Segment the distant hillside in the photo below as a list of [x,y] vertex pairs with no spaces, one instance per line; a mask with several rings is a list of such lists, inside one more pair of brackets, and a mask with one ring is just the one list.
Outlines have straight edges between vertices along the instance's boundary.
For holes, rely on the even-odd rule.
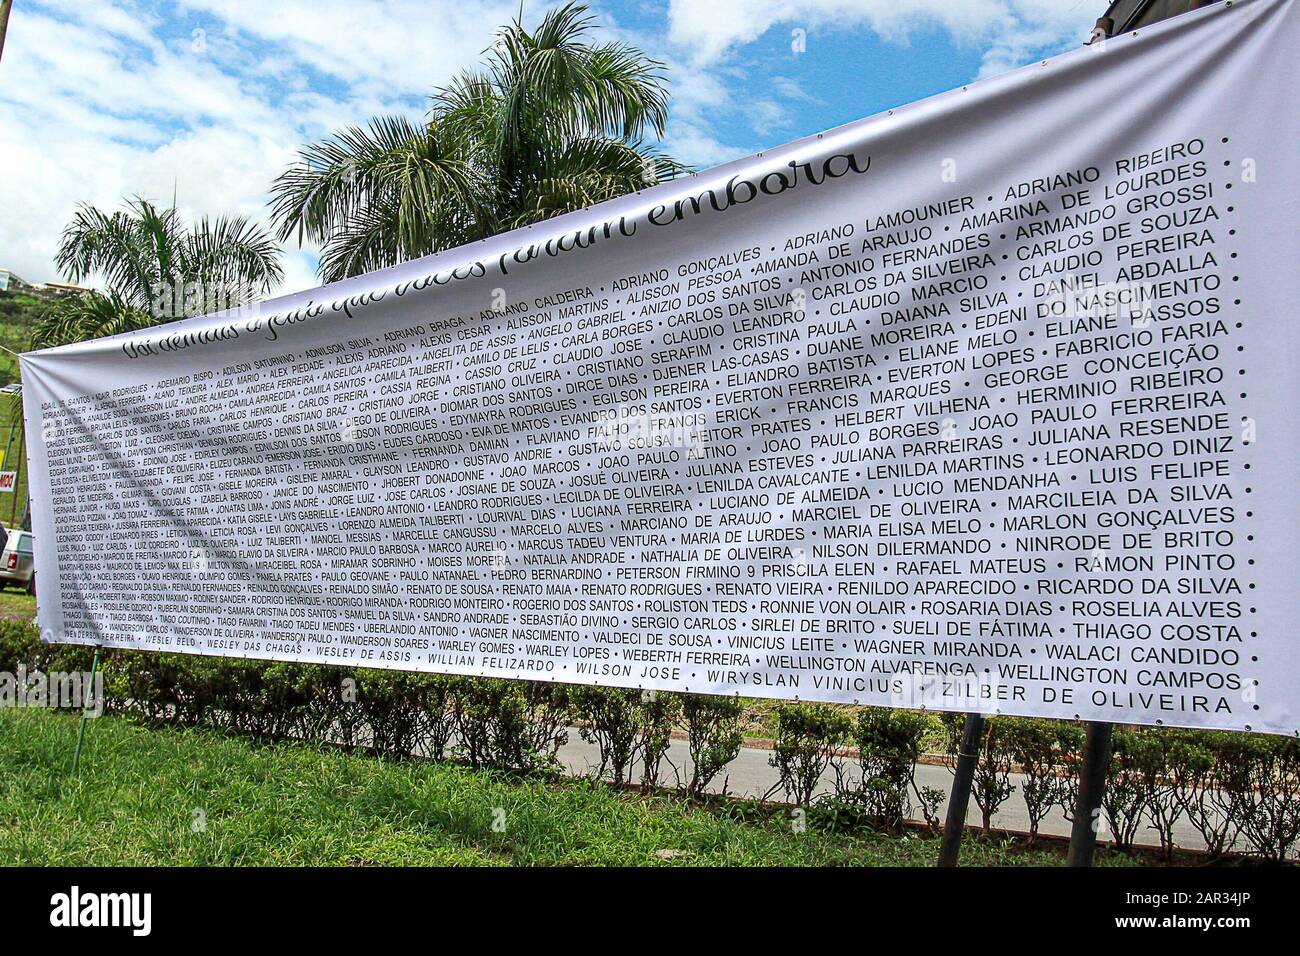
[[[13,353],[29,349],[32,331],[39,318],[53,303],[53,299],[24,292],[0,292],[0,372],[0,387],[19,381],[20,376],[17,358]],[[27,476],[23,440],[21,404],[17,396],[1,395],[0,400],[0,453],[3,457],[0,471],[17,471],[17,486],[13,492],[0,493],[0,525],[11,527],[22,521],[27,501]]]
[[0,347],[0,387],[19,380],[18,360],[12,353],[27,350],[30,346],[31,333],[36,323],[45,310],[51,306],[53,300],[21,292],[0,292]]

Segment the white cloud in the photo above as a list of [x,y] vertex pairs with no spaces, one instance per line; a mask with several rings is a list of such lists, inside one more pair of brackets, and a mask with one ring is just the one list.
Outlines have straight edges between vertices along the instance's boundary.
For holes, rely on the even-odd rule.
[[760,98],[749,101],[744,108],[744,115],[749,127],[762,136],[767,137],[790,126],[792,117],[787,108],[774,99]]
[[[137,195],[168,203],[174,194],[186,216],[243,214],[265,222],[268,188],[302,143],[379,113],[402,111],[418,117],[432,88],[478,60],[496,25],[506,21],[518,6],[493,0],[391,0],[365,4],[344,0],[219,0],[180,0],[165,19],[137,0],[33,0],[13,11],[0,72],[0,155],[5,159],[0,184],[0,264],[35,282],[57,279],[52,259],[60,232],[80,201],[115,210],[123,197]],[[314,286],[315,250],[286,249],[283,292]]]
[[664,139],[664,150],[675,159],[697,168],[709,168],[740,157],[754,150],[729,145],[718,140],[706,125],[684,121],[672,121],[668,125]]
[[822,103],[821,99],[809,91],[802,82],[793,78],[784,76],[773,76],[768,79],[768,84],[779,94],[784,98],[792,102],[813,104]]
[[373,85],[383,89],[423,94],[455,73],[478,62],[496,27],[515,17],[519,4],[497,0],[370,0],[361,3],[344,0],[278,0],[272,5],[263,0],[180,0],[180,6],[199,30],[231,32],[233,39],[250,38],[273,44],[282,55],[353,86]]
[[867,28],[887,40],[901,41],[917,30],[935,26],[946,30],[957,43],[986,49],[984,74],[1024,62],[1045,47],[1057,45],[1074,38],[1082,43],[1104,4],[1090,0],[912,0],[904,4],[893,0],[709,0],[669,0],[669,36],[700,68],[716,63],[741,46],[754,41],[779,24],[785,29]]
[[[124,196],[139,195],[166,203],[174,193],[187,216],[240,213],[265,221],[268,188],[303,143],[376,114],[398,111],[420,117],[429,91],[479,60],[496,27],[516,15],[518,0],[178,0],[25,0],[13,12],[0,73],[0,264],[35,282],[57,279],[52,260],[60,232],[79,201],[116,209]],[[899,42],[918,30],[938,27],[983,53],[984,73],[1031,60],[1048,48],[1086,36],[1101,0],[670,0],[663,31],[630,33],[600,4],[600,22],[665,61],[672,81],[672,112],[662,145],[672,156],[699,167],[722,163],[803,131],[800,105],[818,102],[788,78],[768,77],[766,97],[749,96],[755,67],[735,54],[773,28],[817,30],[866,28]],[[315,250],[286,249],[284,292],[314,285]],[[539,17],[543,4],[529,4],[529,20]],[[740,123],[718,123],[739,110]]]
[[1045,2],[1030,0],[1011,0],[1010,17],[1001,29],[994,31],[983,56],[981,76],[991,75],[1026,64],[1046,52],[1052,52],[1066,44],[1078,45],[1086,42],[1105,5],[1084,0],[1052,0]]
[[[802,30],[809,49],[814,50],[818,34],[836,30],[870,30],[888,42],[905,43],[916,33],[937,28],[947,33],[953,45],[981,52],[980,76],[994,74],[1084,41],[1104,3],[1094,0],[862,0],[669,0],[666,36],[630,36],[668,63],[673,82],[673,119],[664,145],[678,158],[698,166],[711,165],[752,152],[777,140],[811,131],[800,127],[801,107],[823,102],[800,82],[783,75],[766,76],[757,85],[747,46],[776,29],[792,39],[795,30]],[[718,119],[724,110],[747,126],[755,140],[743,146],[726,145],[717,138]],[[761,86],[775,95],[755,98],[750,91]]]
[[743,74],[727,67],[702,68],[657,48],[653,38],[631,35],[625,38],[663,61],[671,81],[671,112],[661,146],[675,159],[697,168],[711,167],[755,151],[758,147],[752,144],[741,146],[725,143],[718,138],[713,118],[721,110],[733,110],[736,98],[729,90],[729,83],[743,82]]

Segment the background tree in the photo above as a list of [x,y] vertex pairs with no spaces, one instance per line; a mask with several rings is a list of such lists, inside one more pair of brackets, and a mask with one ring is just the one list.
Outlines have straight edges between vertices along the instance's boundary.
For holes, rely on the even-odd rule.
[[281,174],[272,186],[272,215],[282,239],[309,240],[321,244],[320,276],[327,282],[412,259],[610,199],[679,174],[684,168],[641,142],[646,133],[663,134],[668,97],[662,64],[627,44],[589,42],[595,23],[584,4],[569,3],[547,13],[536,30],[528,32],[519,20],[499,30],[480,70],[463,73],[432,96],[432,107],[423,125],[398,117],[374,117],[365,128],[352,127],[301,150],[300,161]]
[[162,322],[237,306],[264,295],[282,278],[278,244],[266,230],[242,217],[202,218],[193,228],[183,221],[175,208],[161,209],[139,197],[128,204],[128,209],[108,214],[90,205],[82,205],[62,234],[55,265],[74,282],[101,275],[108,289],[65,298],[42,316],[33,333],[33,345],[43,347],[139,329]]

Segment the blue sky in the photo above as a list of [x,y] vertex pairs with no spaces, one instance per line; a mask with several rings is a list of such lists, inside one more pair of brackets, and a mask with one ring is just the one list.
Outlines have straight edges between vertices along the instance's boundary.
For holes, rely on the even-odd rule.
[[[79,201],[114,209],[129,194],[177,204],[189,215],[240,213],[264,220],[268,186],[302,143],[383,112],[423,115],[426,92],[477,61],[495,27],[518,12],[516,0],[21,0],[13,11],[0,72],[0,265],[34,282],[56,279],[52,258],[60,231]],[[1076,47],[1105,8],[1103,0],[590,0],[604,33],[637,45],[667,64],[674,95],[664,148],[681,160],[703,168]],[[314,286],[315,250],[287,247],[284,292]],[[548,4],[525,0],[525,23],[536,22]]]

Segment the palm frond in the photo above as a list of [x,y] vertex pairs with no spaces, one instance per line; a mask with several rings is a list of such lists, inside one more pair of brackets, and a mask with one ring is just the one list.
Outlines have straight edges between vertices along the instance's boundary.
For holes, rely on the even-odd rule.
[[186,238],[181,248],[184,259],[183,273],[187,281],[219,286],[237,296],[231,305],[240,305],[259,295],[267,294],[283,277],[283,271],[278,259],[279,249],[274,239],[260,226],[242,217],[203,218]]
[[586,119],[592,129],[630,140],[640,139],[649,131],[658,137],[663,135],[668,113],[668,96],[663,63],[647,57],[637,49],[625,44],[609,44],[592,49],[589,54],[590,85],[584,92],[582,103]]
[[498,31],[480,70],[461,73],[432,94],[429,116],[423,125],[400,118],[380,117],[302,149],[297,162],[278,177],[272,188],[272,216],[281,239],[311,240],[323,246],[319,274],[328,281],[399,262],[602,201],[680,174],[685,167],[641,145],[642,136],[662,135],[667,115],[667,87],[662,64],[626,43],[592,43],[596,23],[584,3],[568,2],[548,12],[532,31],[516,20]]
[[322,250],[319,267],[320,278],[327,283],[360,274],[401,261],[401,252],[396,224],[399,217],[395,209],[372,205],[358,211],[333,232]]
[[128,331],[161,321],[232,307],[269,292],[283,277],[277,244],[263,228],[242,217],[205,218],[191,231],[174,208],[163,209],[138,196],[124,210],[107,214],[90,205],[81,205],[63,235],[55,263],[76,282],[94,275],[102,276],[110,291],[83,295],[57,304],[36,329],[36,341],[43,346]]
[[684,168],[673,160],[638,145],[593,137],[571,140],[557,153],[547,157],[546,166],[548,174],[533,181],[519,206],[512,225],[519,226],[583,208],[650,186],[679,174]]
[[79,206],[72,220],[63,232],[55,259],[57,267],[75,282],[81,282],[95,274],[102,274],[107,284],[119,294],[139,306],[145,307],[153,295],[156,286],[171,274],[176,248],[185,230],[173,210],[161,211],[145,200],[138,198],[130,202],[128,210],[106,214],[87,203]]
[[31,345],[35,348],[45,348],[149,327],[156,324],[154,317],[146,310],[140,308],[114,292],[106,293],[90,292],[62,300],[45,314],[33,329]]
[[[359,269],[362,262],[375,269],[476,239],[475,228],[487,207],[479,193],[479,178],[455,149],[445,147],[439,133],[442,124],[417,125],[402,117],[377,117],[365,128],[353,127],[326,140],[306,147],[300,154],[303,162],[285,171],[273,186],[272,216],[279,224],[280,238],[306,237],[323,245],[321,275],[338,278],[358,272],[337,270],[347,263],[346,269]],[[364,241],[365,255],[356,254],[359,234],[373,238],[381,222],[394,234],[388,242]]]

